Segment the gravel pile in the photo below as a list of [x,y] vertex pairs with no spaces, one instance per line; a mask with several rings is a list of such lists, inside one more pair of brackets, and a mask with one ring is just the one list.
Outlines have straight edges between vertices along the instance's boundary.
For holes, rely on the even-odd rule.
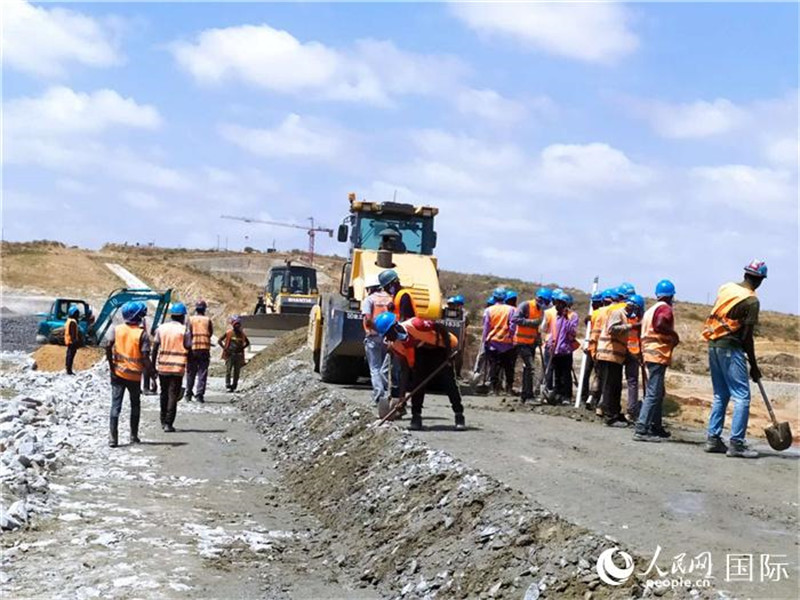
[[36,333],[40,319],[39,317],[28,315],[23,315],[3,314],[0,318],[0,350],[5,351],[14,351],[29,352],[34,350],[37,346],[35,339]]
[[0,389],[16,391],[17,395],[0,403],[0,526],[4,532],[25,526],[33,516],[51,512],[50,479],[73,449],[97,443],[97,431],[106,431],[98,420],[107,420],[107,416],[98,407],[97,403],[109,394],[107,366],[103,364],[96,368],[73,377],[33,370],[33,360],[24,353],[3,353],[0,357],[4,365],[0,378]]
[[[618,588],[602,585],[594,567],[601,551],[619,544],[568,523],[507,486],[462,463],[445,452],[432,450],[424,443],[393,426],[378,427],[362,407],[349,403],[343,395],[318,383],[309,370],[307,353],[303,350],[273,364],[249,381],[243,405],[282,459],[279,463],[296,495],[332,532],[331,546],[341,548],[336,563],[360,581],[396,598],[584,598],[631,598],[648,594],[635,579]],[[711,596],[709,591],[683,590],[685,597]]]

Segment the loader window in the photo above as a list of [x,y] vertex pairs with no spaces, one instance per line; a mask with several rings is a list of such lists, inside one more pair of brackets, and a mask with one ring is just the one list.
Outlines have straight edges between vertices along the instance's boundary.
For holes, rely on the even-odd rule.
[[403,251],[409,253],[430,255],[433,251],[434,244],[433,219],[428,217],[402,217],[395,218],[383,215],[377,216],[370,216],[362,214],[359,218],[357,247],[372,250],[378,250],[386,237],[384,234],[389,230],[396,232],[398,251]]
[[312,289],[316,289],[316,273],[314,269],[293,267],[290,271],[285,270],[277,271],[273,271],[270,281],[269,288],[270,293],[275,297],[283,291],[283,293],[300,294],[309,294]]

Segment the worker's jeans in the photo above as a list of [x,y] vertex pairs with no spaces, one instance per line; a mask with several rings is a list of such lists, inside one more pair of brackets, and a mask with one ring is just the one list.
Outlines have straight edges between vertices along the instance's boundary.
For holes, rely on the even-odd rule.
[[645,364],[647,371],[648,379],[646,387],[644,399],[635,429],[636,434],[645,434],[652,433],[656,430],[663,429],[662,417],[665,392],[665,376],[667,365],[649,362]]
[[552,364],[552,348],[545,343],[543,351],[545,372],[543,374],[543,382],[547,390],[553,390],[555,383],[555,370]]
[[241,352],[232,354],[226,358],[225,362],[226,368],[226,373],[225,377],[226,389],[231,389],[235,391],[237,389],[241,368],[245,363],[245,357],[244,352]]
[[389,366],[386,362],[387,348],[381,335],[367,335],[364,339],[365,352],[370,374],[372,389],[372,398],[373,402],[377,403],[388,394],[388,370]]
[[601,405],[607,425],[621,419],[621,399],[623,367],[622,363],[616,363],[612,361],[601,361],[597,363],[600,372],[599,375],[602,382],[602,398]]
[[112,377],[111,383],[112,401],[111,405],[110,418],[113,423],[117,422],[121,413],[124,394],[127,389],[130,402],[130,425],[131,431],[138,431],[141,404],[140,401],[141,393],[140,380],[132,381],[117,377]]
[[534,386],[534,376],[536,357],[537,344],[530,345],[519,345],[515,347],[518,355],[523,362],[522,379],[521,400],[525,401],[535,397]]
[[78,346],[77,344],[71,344],[66,346],[66,354],[65,361],[66,373],[71,374],[73,373],[73,365],[76,354],[77,354]]
[[502,352],[500,352],[492,348],[487,348],[486,352],[490,367],[490,377],[492,389],[496,392],[501,391],[500,372],[504,374],[506,390],[510,392],[513,388],[515,361],[516,363],[516,353],[514,347]]
[[639,356],[634,354],[628,353],[624,365],[624,370],[627,386],[627,399],[626,410],[627,414],[632,416],[632,418],[637,419],[639,415],[642,405],[639,399],[639,375],[640,367]]
[[560,400],[571,400],[572,396],[572,372],[573,356],[570,352],[569,354],[554,354],[552,359],[553,365],[552,369],[554,373],[554,390]]
[[[204,397],[206,388],[210,358],[210,351],[189,351],[186,375],[186,383],[187,397],[194,395],[201,401]],[[197,385],[195,391],[195,380],[197,380]]]
[[[448,360],[449,350],[445,348],[432,348],[420,347],[415,350],[415,365],[412,371],[410,386],[412,390],[416,387],[445,361]],[[444,385],[444,391],[448,396],[454,414],[463,414],[464,410],[461,395],[456,380],[453,365],[448,365],[440,373],[438,381]],[[414,394],[411,399],[413,415],[421,415],[426,388],[432,385],[438,379],[434,377],[434,381],[429,382]]]
[[714,394],[707,432],[709,437],[720,437],[723,430],[726,410],[729,400],[733,397],[734,404],[730,440],[744,443],[749,417],[750,393],[748,366],[744,351],[740,349],[719,348],[709,347],[709,363]]
[[176,416],[177,406],[183,381],[183,374],[159,374],[160,392],[160,417],[161,425],[173,426]]
[[583,368],[583,379],[582,383],[581,396],[580,400],[584,405],[588,400],[590,390],[592,375],[594,368],[594,361],[589,353],[583,352],[583,360],[586,366]]

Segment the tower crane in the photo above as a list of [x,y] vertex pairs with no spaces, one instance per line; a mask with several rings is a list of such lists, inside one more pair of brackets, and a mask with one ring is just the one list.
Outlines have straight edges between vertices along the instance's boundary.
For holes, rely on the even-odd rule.
[[222,219],[236,220],[248,223],[253,223],[305,230],[309,238],[309,263],[313,265],[315,250],[315,238],[317,233],[327,233],[331,238],[333,235],[333,229],[315,226],[314,217],[309,217],[310,226],[304,226],[295,224],[264,220],[246,217],[226,215],[221,215]]

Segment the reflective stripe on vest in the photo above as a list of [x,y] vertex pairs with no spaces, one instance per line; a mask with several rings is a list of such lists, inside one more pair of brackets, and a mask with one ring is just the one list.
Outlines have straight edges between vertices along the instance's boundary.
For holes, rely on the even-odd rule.
[[403,296],[408,296],[409,300],[410,300],[413,312],[413,316],[416,317],[418,313],[417,312],[417,308],[415,303],[413,297],[408,289],[401,289],[395,296],[393,300],[394,309],[394,313],[397,318],[398,323],[402,317],[400,313],[401,300]]
[[209,317],[202,315],[194,315],[190,317],[189,323],[192,336],[192,350],[209,350],[211,345],[211,321]]
[[736,283],[728,283],[721,286],[718,291],[717,297],[710,316],[706,319],[702,335],[707,340],[715,340],[735,332],[741,328],[741,323],[737,320],[729,319],[727,316],[731,309],[743,300],[756,295],[755,291],[746,288]]
[[654,330],[653,325],[653,319],[656,311],[659,307],[667,305],[664,301],[659,301],[645,313],[642,322],[642,351],[645,362],[667,365],[671,364],[672,353],[674,348],[672,336],[659,333]]
[[[636,355],[641,354],[640,334],[640,330],[634,327],[629,332],[627,342],[627,346],[629,353]],[[628,317],[628,322],[632,325],[637,325],[640,321],[639,317],[635,316],[633,317]]]
[[514,307],[504,304],[492,305],[486,310],[489,318],[489,329],[486,340],[488,342],[506,343],[510,344],[513,343],[513,339],[510,328],[510,319],[514,312]]
[[77,343],[78,339],[73,340],[70,333],[70,326],[73,322],[75,324],[76,332],[76,337],[79,337],[78,330],[78,321],[73,318],[67,318],[64,331],[64,341],[66,346],[70,345],[74,342]]
[[[444,341],[433,328],[433,322],[424,319],[414,318],[402,322],[401,325],[412,339],[419,345],[426,345],[434,347],[447,348]],[[450,343],[450,348],[456,349],[458,344],[458,338],[453,334],[448,332]]]
[[144,363],[141,351],[141,338],[144,333],[140,326],[123,324],[115,327],[112,357],[115,375],[130,381],[139,381],[144,368]]
[[596,355],[597,360],[617,363],[620,364],[624,363],[627,353],[627,332],[621,335],[612,335],[609,327],[612,315],[616,312],[624,309],[625,304],[618,303],[609,306],[609,310],[604,314],[603,324],[597,344]]
[[185,372],[188,353],[183,344],[184,340],[185,326],[177,321],[172,321],[158,326],[157,333],[160,342],[156,368],[159,373],[181,375]]
[[[515,345],[533,345],[539,337],[539,328],[524,326],[518,323],[514,336],[513,341]],[[527,302],[528,308],[528,319],[531,320],[541,319],[543,314],[541,308],[537,305],[535,300],[531,300]]]
[[[371,321],[374,323],[378,315],[388,311],[389,306],[393,300],[391,296],[384,291],[379,291],[368,295],[372,302],[372,311],[370,317]],[[377,332],[373,329],[369,327],[362,321],[365,332],[369,335],[377,335]]]

